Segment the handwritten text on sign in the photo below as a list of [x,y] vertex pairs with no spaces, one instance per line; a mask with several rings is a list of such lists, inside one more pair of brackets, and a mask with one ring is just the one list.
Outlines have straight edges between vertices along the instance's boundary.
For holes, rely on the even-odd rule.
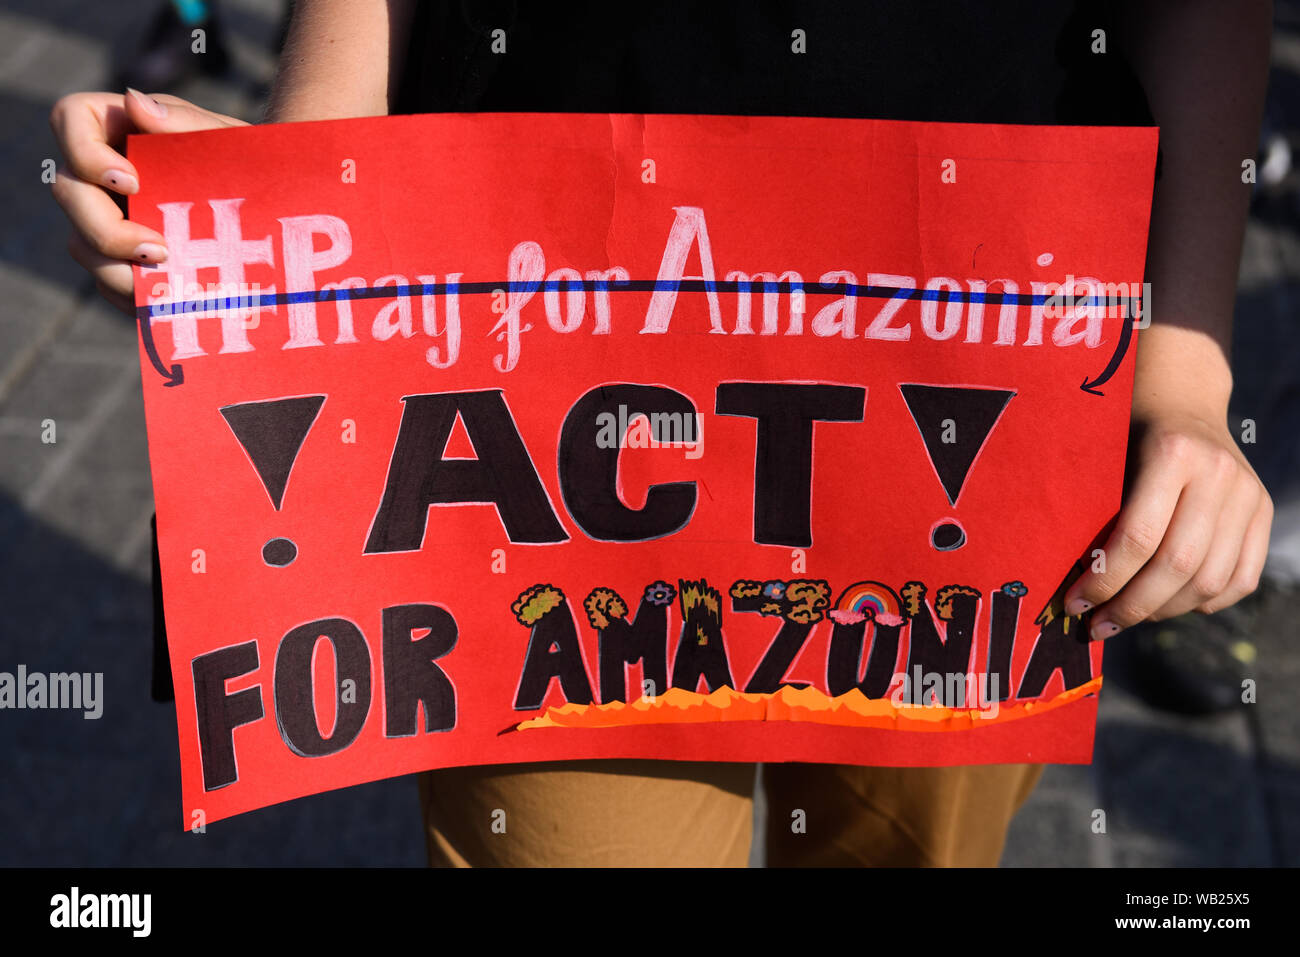
[[132,216],[165,232],[169,261],[137,275],[141,348],[187,812],[211,820],[307,793],[431,767],[609,756],[907,764],[1089,760],[1101,657],[1059,607],[1062,588],[1118,508],[1142,273],[1156,131],[724,117],[486,115],[409,117],[261,127],[130,140],[147,189],[132,200]]

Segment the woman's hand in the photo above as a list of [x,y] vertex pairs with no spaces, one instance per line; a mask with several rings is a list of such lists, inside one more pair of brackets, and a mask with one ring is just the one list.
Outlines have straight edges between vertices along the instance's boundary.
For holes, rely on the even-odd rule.
[[248,125],[242,120],[208,111],[181,99],[167,95],[147,96],[131,89],[127,94],[101,93],[76,93],[63,97],[53,107],[50,120],[63,160],[51,191],[74,227],[67,248],[74,259],[93,275],[102,295],[125,312],[134,316],[132,263],[153,265],[166,261],[167,254],[163,237],[154,230],[126,219],[119,198],[139,192],[139,174],[123,153],[127,133],[170,133]]
[[1092,610],[1091,637],[1102,640],[1144,620],[1162,620],[1194,610],[1210,614],[1232,605],[1256,589],[1267,555],[1273,509],[1271,498],[1228,430],[1226,405],[1231,383],[1221,353],[1198,333],[1183,328],[1151,326],[1139,341],[1139,376],[1135,383],[1130,468],[1132,480],[1115,526],[1103,548],[1104,570],[1086,572],[1067,592],[1065,604],[1068,615]]
[[[139,174],[123,153],[127,133],[173,133],[249,125],[242,120],[206,110],[174,96],[142,94],[132,90],[125,94],[77,93],[62,97],[52,109],[51,122],[64,162],[53,187],[54,196],[74,225],[68,248],[73,258],[95,277],[100,293],[124,311],[134,316],[132,263],[154,265],[166,261],[164,238],[156,231],[125,219],[120,198],[139,191]],[[414,5],[408,0],[297,0],[266,117],[267,122],[294,122],[387,114],[391,89],[396,85]]]

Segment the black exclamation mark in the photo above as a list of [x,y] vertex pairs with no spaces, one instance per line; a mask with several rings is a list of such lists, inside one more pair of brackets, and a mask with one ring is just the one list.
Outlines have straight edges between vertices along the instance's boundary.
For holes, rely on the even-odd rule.
[[[1015,393],[1011,390],[907,384],[900,384],[899,388],[924,442],[929,457],[950,504],[955,506],[971,467],[1006,406]],[[966,542],[966,530],[953,518],[945,518],[936,523],[931,532],[931,544],[936,550],[947,551],[962,547]]]
[[[219,410],[256,471],[275,509],[280,510],[289,476],[305,438],[318,416],[325,398],[324,394],[241,403],[223,407]],[[297,546],[288,538],[272,538],[262,547],[262,556],[266,564],[277,567],[288,566],[297,556]]]

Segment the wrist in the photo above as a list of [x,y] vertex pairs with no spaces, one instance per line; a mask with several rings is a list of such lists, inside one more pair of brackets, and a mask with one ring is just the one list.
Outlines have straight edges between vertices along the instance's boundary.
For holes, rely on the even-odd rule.
[[1196,328],[1156,322],[1139,333],[1136,354],[1132,412],[1135,420],[1174,414],[1192,415],[1217,423],[1226,421],[1233,383],[1229,360],[1218,338]]

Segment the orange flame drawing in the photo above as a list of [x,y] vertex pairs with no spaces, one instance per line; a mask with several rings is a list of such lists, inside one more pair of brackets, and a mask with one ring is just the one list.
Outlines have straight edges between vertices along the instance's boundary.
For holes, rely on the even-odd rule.
[[630,703],[618,702],[584,705],[568,704],[548,709],[544,715],[520,723],[515,730],[547,728],[601,728],[664,723],[702,723],[716,721],[802,721],[824,724],[925,732],[969,730],[1041,714],[1100,691],[1102,679],[1099,675],[1084,684],[1045,700],[1001,704],[995,712],[972,708],[952,708],[929,705],[896,705],[889,699],[868,699],[856,688],[834,699],[812,686],[801,689],[785,686],[770,694],[745,694],[724,686],[707,695],[674,688],[655,698],[642,697]]

